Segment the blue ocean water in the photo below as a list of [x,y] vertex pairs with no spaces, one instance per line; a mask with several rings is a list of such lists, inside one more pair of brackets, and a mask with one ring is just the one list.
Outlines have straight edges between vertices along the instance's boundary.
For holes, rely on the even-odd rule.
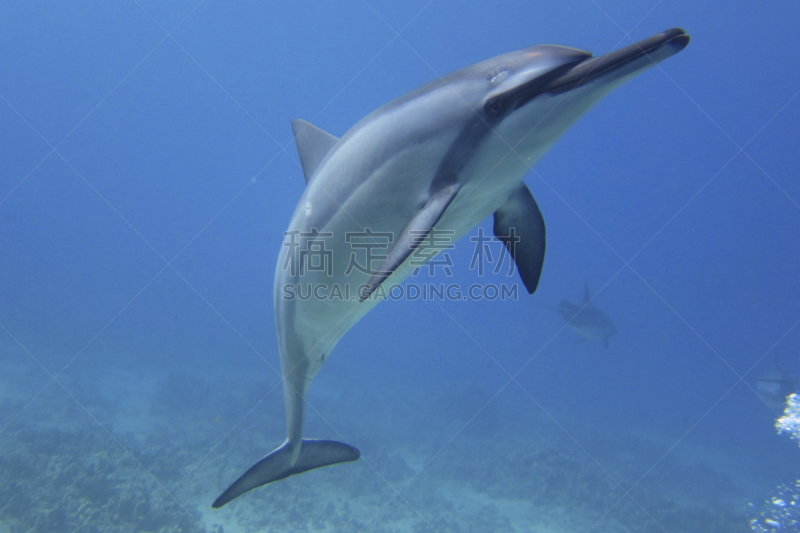
[[[784,408],[757,379],[780,372],[785,382],[800,378],[800,5],[676,1],[569,0],[557,3],[455,1],[5,3],[0,19],[0,531],[800,532],[800,512],[793,514],[800,448],[773,426]],[[542,42],[591,50],[596,56],[681,26],[692,36],[692,43],[676,56],[619,87],[564,135],[526,180],[547,222],[547,254],[539,289],[531,297],[516,279],[469,270],[473,247],[468,238],[456,243],[452,278],[438,272],[429,282],[520,284],[517,300],[383,302],[366,316],[341,341],[311,386],[305,435],[355,444],[362,452],[361,461],[306,473],[256,490],[213,511],[210,503],[247,468],[279,444],[286,436],[272,286],[283,233],[305,187],[290,124],[303,118],[339,137],[366,114],[426,82],[484,59]],[[607,350],[600,339],[582,340],[552,308],[564,300],[581,302],[585,285],[617,329]]]

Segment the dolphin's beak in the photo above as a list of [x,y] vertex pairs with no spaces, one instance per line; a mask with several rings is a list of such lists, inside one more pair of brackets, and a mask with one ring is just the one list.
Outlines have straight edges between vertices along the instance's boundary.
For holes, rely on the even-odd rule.
[[625,75],[629,71],[633,73],[653,65],[681,51],[688,45],[690,38],[683,29],[675,28],[663,32],[628,46],[596,58],[588,59],[575,66],[557,78],[551,79],[545,87],[541,88],[541,92],[559,93],[568,91],[601,77],[606,77],[614,73]]

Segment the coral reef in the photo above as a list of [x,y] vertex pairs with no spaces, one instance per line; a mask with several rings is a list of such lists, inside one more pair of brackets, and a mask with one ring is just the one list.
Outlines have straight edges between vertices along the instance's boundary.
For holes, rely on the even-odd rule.
[[11,533],[108,532],[192,532],[204,530],[197,517],[171,505],[165,494],[149,476],[101,431],[79,430],[73,432],[55,429],[5,431],[0,446],[0,519]]
[[786,399],[786,405],[783,416],[776,420],[775,426],[779,434],[785,433],[789,433],[792,439],[800,441],[800,397],[797,393],[789,395]]
[[[80,411],[69,412],[58,395],[39,398],[39,410],[28,412],[0,435],[0,523],[9,533],[36,532],[251,532],[368,531],[372,533],[478,533],[522,530],[536,532],[592,531],[599,533],[684,531],[715,533],[747,531],[747,517],[714,497],[726,491],[726,480],[699,469],[668,465],[684,483],[700,487],[682,501],[669,488],[679,483],[674,478],[634,489],[635,504],[601,469],[556,428],[534,414],[510,413],[480,388],[464,383],[434,390],[413,390],[411,396],[381,405],[354,394],[339,397],[322,419],[309,418],[310,434],[330,435],[328,422],[361,447],[363,460],[348,466],[326,468],[259,489],[220,510],[210,511],[212,498],[247,466],[279,443],[285,427],[279,393],[269,397],[269,386],[261,380],[230,380],[214,384],[194,374],[166,374],[135,401],[112,404],[113,438]],[[80,389],[91,407],[103,404],[105,390],[87,386]],[[628,456],[601,458],[604,465],[624,463]],[[636,465],[627,465],[626,477],[642,475]],[[623,447],[644,451],[639,442],[626,442]],[[323,389],[311,401],[330,398]],[[601,441],[588,433],[580,438]],[[689,470],[699,472],[690,483]],[[20,407],[6,402],[9,412]]]
[[[763,502],[761,506],[757,506],[751,503],[750,508],[753,515],[750,521],[751,531],[758,533],[800,533],[800,480],[796,480],[793,485],[778,485],[776,495]],[[800,441],[800,397],[797,393],[786,396],[786,404],[783,415],[776,420],[775,426],[779,434],[789,433],[791,439]]]
[[767,500],[758,508],[753,504],[749,504],[754,516],[750,521],[751,530],[756,533],[800,533],[800,479],[792,485],[782,485],[777,488],[777,495]]

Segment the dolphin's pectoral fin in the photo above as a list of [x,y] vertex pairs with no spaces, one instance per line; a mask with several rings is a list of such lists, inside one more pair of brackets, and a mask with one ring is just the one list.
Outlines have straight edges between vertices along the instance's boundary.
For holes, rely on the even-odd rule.
[[300,119],[296,119],[292,121],[292,127],[300,160],[307,185],[320,163],[339,139],[323,130],[304,120]]
[[587,338],[585,337],[581,337],[580,339],[576,340],[575,344],[581,344],[587,341]]
[[590,303],[590,302],[592,298],[591,293],[587,283],[585,285],[584,300],[582,300],[586,303]]
[[344,443],[328,440],[303,439],[299,456],[295,462],[291,465],[291,445],[285,443],[262,459],[249,469],[216,499],[212,505],[213,508],[220,508],[237,497],[257,487],[314,469],[339,463],[354,461],[360,457],[360,452],[356,448]]
[[529,189],[523,182],[512,192],[507,202],[494,213],[494,224],[493,229],[495,236],[502,240],[514,261],[527,291],[531,294],[536,290],[541,274],[544,258],[546,242],[546,232],[543,217]]
[[460,184],[452,184],[442,188],[430,196],[427,202],[411,220],[405,226],[397,237],[385,260],[370,279],[360,298],[361,303],[367,299],[385,279],[389,277],[424,240],[441,217],[460,189]]

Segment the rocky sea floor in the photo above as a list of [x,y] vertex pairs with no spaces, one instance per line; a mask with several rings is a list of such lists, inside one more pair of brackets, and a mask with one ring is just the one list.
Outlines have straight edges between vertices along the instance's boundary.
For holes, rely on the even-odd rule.
[[359,462],[322,469],[253,491],[219,510],[209,508],[214,498],[249,466],[281,441],[283,433],[282,392],[254,379],[211,383],[190,374],[171,374],[155,378],[110,376],[90,382],[51,383],[36,398],[18,401],[9,383],[0,403],[0,481],[0,533],[45,532],[369,532],[528,532],[541,533],[590,532],[681,532],[732,533],[749,531],[746,501],[736,484],[709,463],[668,456],[648,482],[632,484],[644,470],[625,455],[633,447],[646,457],[648,441],[632,436],[595,434],[594,439],[608,439],[608,454],[598,461],[588,455],[541,414],[531,413],[529,420],[511,419],[484,393],[467,384],[455,384],[441,391],[421,393],[415,400],[378,405],[349,391],[317,394],[310,401],[337,403],[335,420],[309,416],[310,436],[345,439],[359,446],[363,455]]

